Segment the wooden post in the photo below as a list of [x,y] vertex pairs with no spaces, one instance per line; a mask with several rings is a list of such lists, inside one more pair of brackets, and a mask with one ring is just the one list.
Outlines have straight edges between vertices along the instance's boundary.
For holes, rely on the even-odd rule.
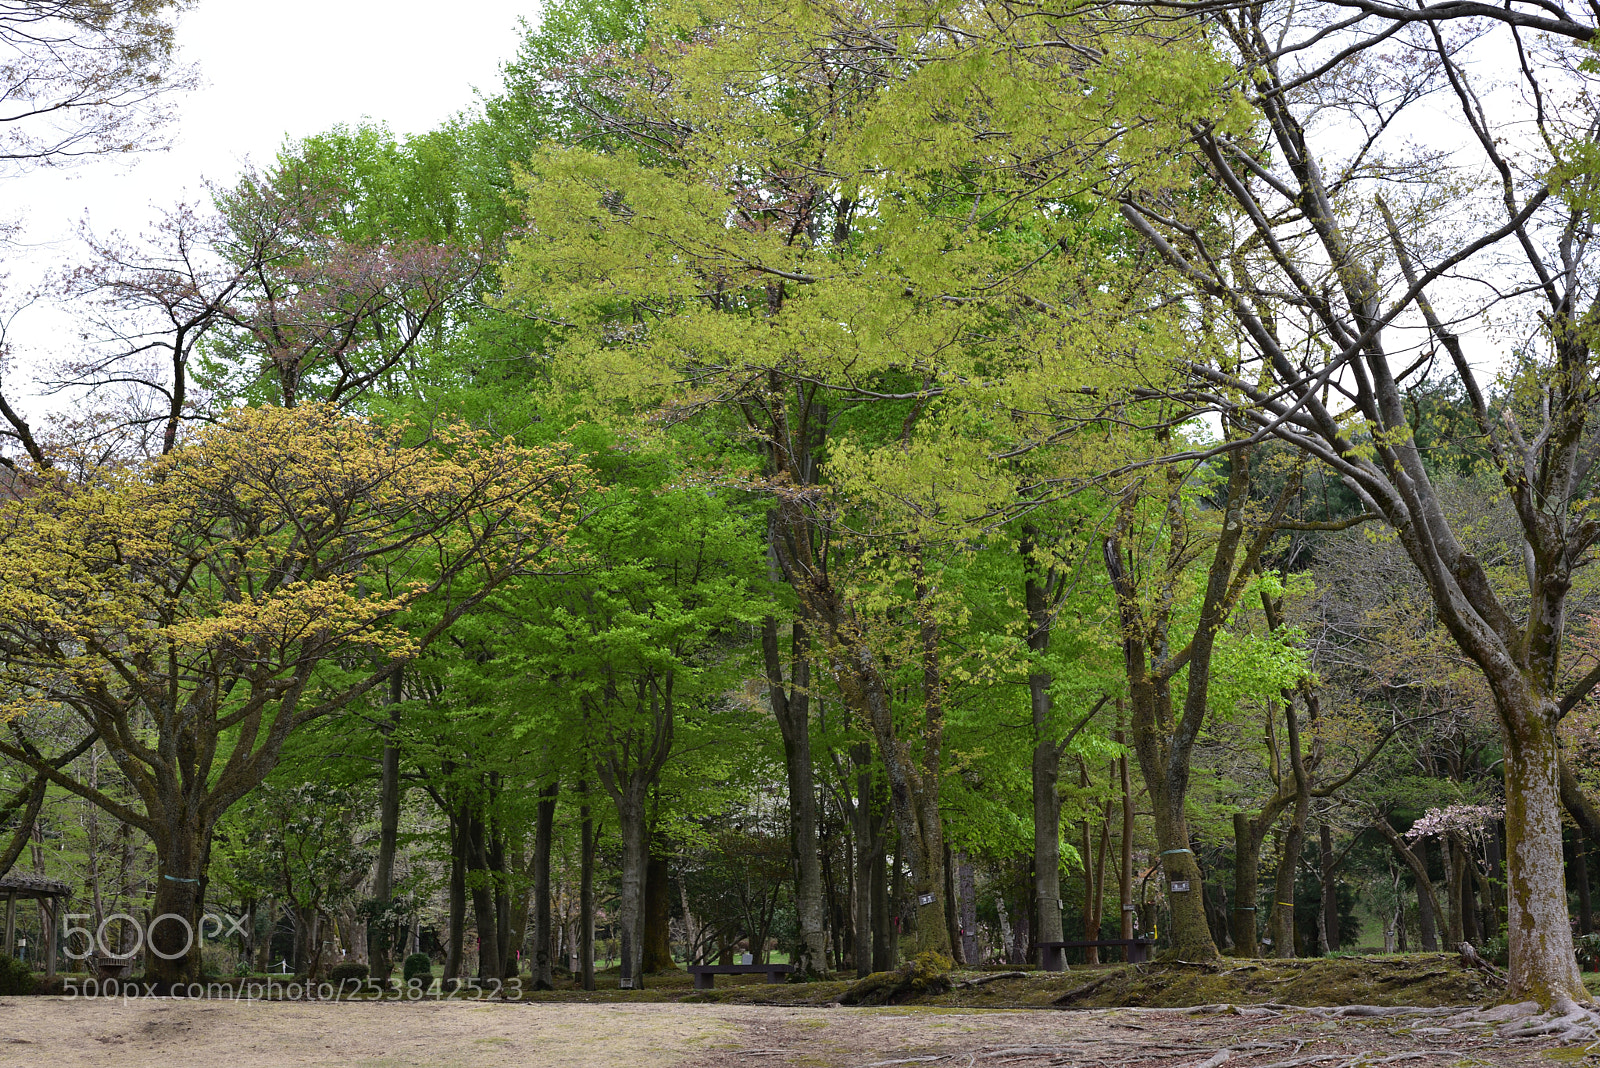
[[4,951],[7,956],[15,956],[15,919],[16,897],[15,891],[11,891],[7,897],[4,927]]
[[45,974],[47,979],[52,979],[56,976],[57,931],[58,927],[56,910],[58,899],[41,896],[39,900],[42,927],[44,935],[46,958]]

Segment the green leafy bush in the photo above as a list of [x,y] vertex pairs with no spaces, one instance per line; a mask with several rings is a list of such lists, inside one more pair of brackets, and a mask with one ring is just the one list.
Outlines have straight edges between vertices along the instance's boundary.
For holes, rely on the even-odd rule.
[[366,980],[369,974],[369,968],[368,964],[352,961],[344,961],[332,967],[329,973],[329,980],[337,986],[353,981],[357,988]]
[[431,979],[432,961],[428,954],[418,952],[406,957],[403,964],[403,978],[405,985],[409,986],[413,978],[422,978],[426,987]]
[[34,994],[37,987],[31,970],[25,963],[11,956],[0,955],[0,996]]
[[1479,947],[1481,956],[1491,963],[1503,968],[1508,965],[1508,940],[1503,934],[1487,940]]

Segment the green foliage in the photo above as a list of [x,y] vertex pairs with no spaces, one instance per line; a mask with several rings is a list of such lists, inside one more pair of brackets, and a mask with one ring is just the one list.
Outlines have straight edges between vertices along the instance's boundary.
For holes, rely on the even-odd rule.
[[338,987],[348,982],[357,987],[367,979],[370,970],[367,964],[355,961],[341,961],[330,969],[328,976],[330,981]]
[[35,992],[37,985],[31,969],[22,961],[10,956],[0,955],[0,996],[28,995]]
[[413,979],[422,979],[425,986],[431,978],[432,960],[428,954],[419,952],[410,954],[404,959],[402,971],[403,980],[406,986],[410,986]]

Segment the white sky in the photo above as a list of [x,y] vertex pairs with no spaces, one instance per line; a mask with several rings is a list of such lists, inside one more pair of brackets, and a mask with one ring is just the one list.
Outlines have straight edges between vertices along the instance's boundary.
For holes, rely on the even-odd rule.
[[[246,159],[268,164],[286,136],[300,137],[366,117],[385,122],[399,134],[425,132],[472,103],[474,87],[492,92],[499,84],[498,64],[514,55],[519,42],[518,18],[536,22],[539,0],[269,0],[201,0],[179,23],[181,59],[200,68],[202,87],[180,98],[171,151],[37,171],[0,185],[0,215],[25,220],[24,250],[4,250],[0,262],[11,292],[30,288],[45,271],[70,261],[76,250],[76,222],[87,217],[97,232],[139,232],[153,215],[152,205],[165,206],[202,193],[201,179],[227,180]],[[68,318],[47,308],[35,305],[13,323],[14,370],[25,379],[30,366],[68,355],[74,346]]]

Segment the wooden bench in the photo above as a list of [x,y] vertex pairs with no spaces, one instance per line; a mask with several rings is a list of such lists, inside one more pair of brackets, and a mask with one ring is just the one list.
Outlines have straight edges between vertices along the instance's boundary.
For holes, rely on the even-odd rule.
[[1150,960],[1150,947],[1154,944],[1154,939],[1105,939],[1099,940],[1057,941],[1034,943],[1041,951],[1041,968],[1047,971],[1066,971],[1065,950],[1095,947],[1122,947],[1125,963],[1144,963]]
[[688,970],[693,977],[695,989],[713,989],[715,975],[766,973],[768,983],[776,984],[785,982],[786,976],[797,969],[793,964],[737,964],[735,965],[689,965]]

